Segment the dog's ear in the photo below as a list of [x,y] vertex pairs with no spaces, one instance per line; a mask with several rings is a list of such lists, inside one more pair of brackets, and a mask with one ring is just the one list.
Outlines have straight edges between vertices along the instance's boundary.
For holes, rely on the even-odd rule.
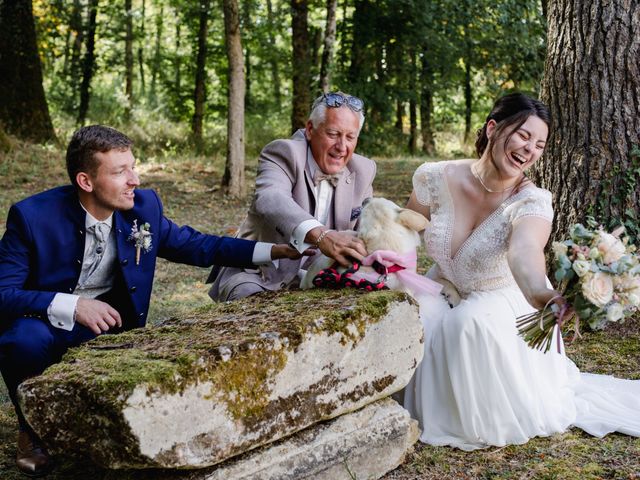
[[412,230],[419,232],[425,229],[430,222],[421,214],[412,210],[408,209],[401,209],[398,215],[398,222],[402,225]]

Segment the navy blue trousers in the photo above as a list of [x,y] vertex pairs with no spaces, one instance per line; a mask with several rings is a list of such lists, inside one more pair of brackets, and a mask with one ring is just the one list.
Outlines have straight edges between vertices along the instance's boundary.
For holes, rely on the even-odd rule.
[[76,323],[71,331],[67,331],[53,327],[47,320],[28,317],[23,317],[14,320],[9,328],[0,335],[0,370],[15,408],[21,430],[31,431],[17,403],[16,392],[18,385],[28,378],[38,375],[51,365],[60,361],[65,352],[70,348],[92,339],[96,336],[92,331],[82,325]]

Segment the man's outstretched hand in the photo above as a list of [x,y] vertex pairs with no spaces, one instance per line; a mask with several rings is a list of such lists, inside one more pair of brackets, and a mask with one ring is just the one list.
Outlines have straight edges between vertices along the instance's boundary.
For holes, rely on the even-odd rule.
[[333,259],[343,266],[347,267],[351,266],[353,259],[362,261],[367,254],[366,248],[362,240],[351,234],[317,227],[311,230],[307,235],[311,243],[315,243],[323,254]]
[[285,258],[296,260],[301,258],[304,256],[309,256],[315,253],[315,249],[306,249],[301,253],[296,249],[288,245],[284,244],[273,244],[271,251],[271,259],[273,260]]
[[80,297],[78,300],[76,307],[75,321],[91,330],[97,335],[107,331],[115,326],[122,327],[122,321],[119,313],[112,307],[108,304],[99,300]]

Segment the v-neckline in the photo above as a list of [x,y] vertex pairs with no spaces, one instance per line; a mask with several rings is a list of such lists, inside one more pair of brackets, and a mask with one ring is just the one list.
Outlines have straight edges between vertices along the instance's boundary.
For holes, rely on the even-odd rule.
[[442,169],[442,179],[446,189],[451,211],[451,218],[447,225],[447,230],[445,250],[446,258],[451,262],[455,262],[466,246],[479,230],[483,228],[485,224],[505,208],[507,204],[517,197],[527,189],[522,190],[509,196],[503,201],[486,217],[477,225],[460,245],[454,255],[452,255],[452,248],[453,228],[456,218],[456,211],[453,196],[447,178],[446,170],[449,165]]

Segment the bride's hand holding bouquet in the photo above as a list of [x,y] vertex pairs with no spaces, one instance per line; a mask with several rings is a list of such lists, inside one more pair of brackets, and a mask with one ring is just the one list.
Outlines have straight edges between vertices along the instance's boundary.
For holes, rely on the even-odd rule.
[[[580,323],[586,323],[593,329],[600,329],[608,322],[615,322],[621,320],[637,311],[640,304],[640,265],[635,246],[629,243],[628,238],[619,239],[624,230],[620,227],[610,234],[597,227],[591,219],[586,227],[578,223],[570,229],[570,239],[553,243],[555,274],[555,279],[562,296],[557,295],[550,299],[542,310],[519,318],[517,324],[521,335],[532,347],[545,351],[549,350],[554,329],[558,326],[559,334],[568,329],[571,324],[578,337]],[[560,351],[560,335],[558,335],[558,351]]]

